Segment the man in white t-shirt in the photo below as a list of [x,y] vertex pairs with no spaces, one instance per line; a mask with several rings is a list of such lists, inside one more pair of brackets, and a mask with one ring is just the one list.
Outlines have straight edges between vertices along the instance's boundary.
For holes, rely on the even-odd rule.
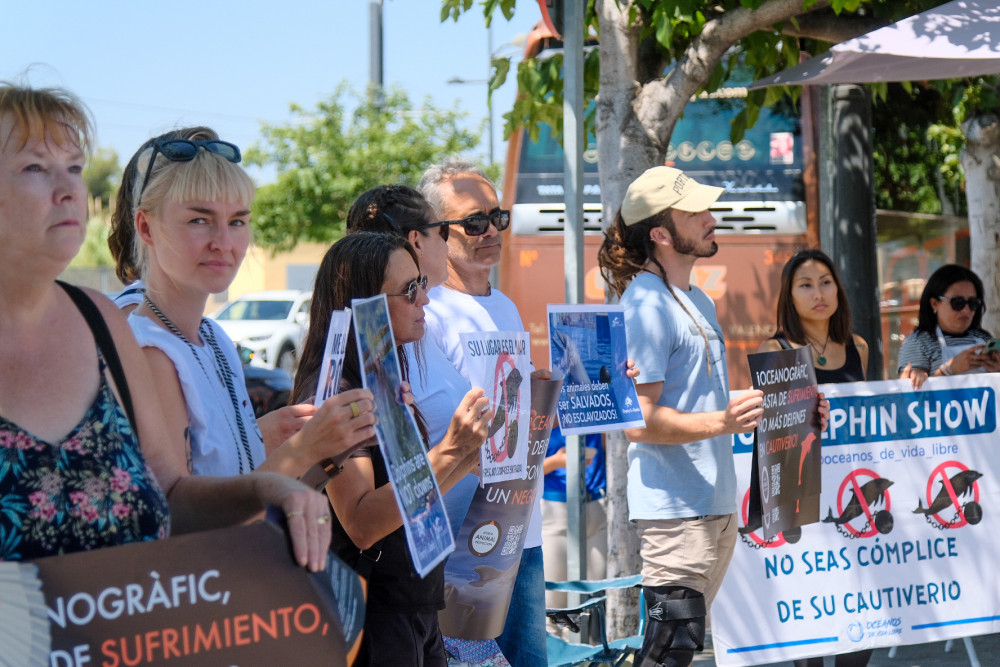
[[[495,187],[477,166],[458,159],[451,159],[428,168],[418,188],[434,209],[440,221],[452,221],[448,243],[449,280],[429,292],[430,303],[425,308],[426,334],[465,377],[469,377],[459,339],[459,333],[478,331],[523,331],[524,327],[516,307],[509,298],[490,285],[490,269],[499,262],[502,242],[500,232],[510,224],[509,211],[500,210]],[[504,630],[497,642],[510,664],[520,667],[543,667],[547,666],[540,502],[541,494],[539,490],[529,521],[525,543]]]

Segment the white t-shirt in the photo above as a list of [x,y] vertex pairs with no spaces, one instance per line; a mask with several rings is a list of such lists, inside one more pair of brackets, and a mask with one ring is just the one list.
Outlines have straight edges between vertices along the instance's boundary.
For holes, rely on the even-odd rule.
[[[161,349],[173,363],[177,372],[186,404],[190,426],[192,467],[195,474],[214,476],[236,476],[242,471],[247,474],[264,461],[266,453],[246,387],[241,364],[236,349],[222,328],[211,319],[203,318],[200,331],[202,339],[192,348],[177,336],[150,319],[132,312],[128,321],[140,346]],[[250,452],[248,457],[243,444],[232,399],[218,367],[212,347],[204,340],[206,327],[210,328],[228,365]]]
[[[471,385],[458,371],[433,340],[425,336],[419,345],[420,359],[418,364],[418,346],[412,343],[404,345],[409,364],[409,378],[416,405],[424,418],[428,431],[428,441],[432,448],[444,438],[455,412]],[[453,534],[456,538],[467,513],[478,484],[478,475],[470,474],[461,480],[446,493],[443,498]]]
[[[468,382],[469,372],[465,364],[465,358],[459,337],[460,333],[483,331],[525,331],[515,303],[497,289],[492,290],[490,296],[474,296],[439,286],[428,291],[430,302],[424,309],[427,328],[424,340],[430,343],[435,343]],[[539,547],[542,543],[541,526],[541,474],[537,478],[538,487],[525,541],[525,548]],[[457,484],[453,490],[464,488],[471,476],[467,476]],[[415,399],[419,402],[419,397],[415,392]]]

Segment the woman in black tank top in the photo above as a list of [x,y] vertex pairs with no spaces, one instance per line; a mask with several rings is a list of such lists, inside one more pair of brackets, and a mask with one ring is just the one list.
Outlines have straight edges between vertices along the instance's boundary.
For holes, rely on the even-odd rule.
[[783,269],[777,309],[777,333],[760,346],[759,351],[771,351],[796,347],[810,346],[818,383],[853,382],[865,380],[869,349],[865,339],[852,333],[850,309],[840,278],[830,258],[820,250],[802,250],[789,260]]
[[[811,350],[818,384],[864,381],[868,358],[868,345],[863,338],[852,333],[850,310],[840,278],[830,258],[820,250],[803,250],[792,257],[783,268],[777,311],[777,333],[760,346],[759,351],[770,351],[808,346]],[[865,667],[872,656],[872,648],[861,651],[836,655],[835,662],[836,667]],[[823,667],[823,657],[793,660],[794,667]]]

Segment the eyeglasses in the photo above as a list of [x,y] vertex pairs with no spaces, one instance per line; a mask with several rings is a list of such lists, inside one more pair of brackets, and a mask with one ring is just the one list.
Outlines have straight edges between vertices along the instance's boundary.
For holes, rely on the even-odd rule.
[[940,301],[948,302],[953,310],[957,312],[961,311],[967,306],[974,312],[978,312],[984,304],[982,300],[977,297],[966,298],[961,296],[950,297],[944,296],[935,297]]
[[496,209],[488,214],[480,213],[471,215],[459,220],[449,220],[436,222],[426,225],[427,228],[439,226],[461,225],[466,235],[471,236],[476,236],[483,235],[487,230],[491,222],[498,231],[506,230],[510,223],[510,210]]
[[450,234],[450,226],[447,224],[433,223],[429,223],[416,228],[422,230],[431,229],[429,228],[437,227],[440,235],[444,241],[448,241]]
[[158,152],[172,162],[184,162],[194,160],[200,148],[217,155],[232,163],[238,163],[242,160],[240,149],[234,144],[220,140],[196,140],[174,139],[155,141],[152,146],[152,153],[144,175],[141,188],[135,206],[139,207],[150,176]]
[[[419,231],[425,230],[434,227],[439,227],[439,233],[443,240],[447,241],[449,237],[449,227],[446,225],[440,225],[440,223],[428,223],[418,225],[412,228]],[[390,224],[394,231],[399,235],[405,237],[407,236],[402,227],[394,218],[384,211],[380,213]]]
[[408,301],[411,305],[416,303],[418,292],[418,288],[426,292],[428,288],[428,277],[425,275],[421,275],[416,279],[409,282],[405,293],[397,294],[388,294],[385,296],[391,296],[406,297]]

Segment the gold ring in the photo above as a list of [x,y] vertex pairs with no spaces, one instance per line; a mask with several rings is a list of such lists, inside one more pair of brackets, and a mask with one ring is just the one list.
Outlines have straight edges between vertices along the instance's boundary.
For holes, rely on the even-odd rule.
[[290,511],[285,513],[286,518],[291,518],[296,516],[300,516],[304,513],[301,511]]
[[318,524],[323,525],[330,523],[331,519],[331,514],[327,513],[318,517],[317,522]]
[[361,412],[360,408],[356,402],[353,401],[348,404],[352,412],[352,416],[355,418],[360,416]]

